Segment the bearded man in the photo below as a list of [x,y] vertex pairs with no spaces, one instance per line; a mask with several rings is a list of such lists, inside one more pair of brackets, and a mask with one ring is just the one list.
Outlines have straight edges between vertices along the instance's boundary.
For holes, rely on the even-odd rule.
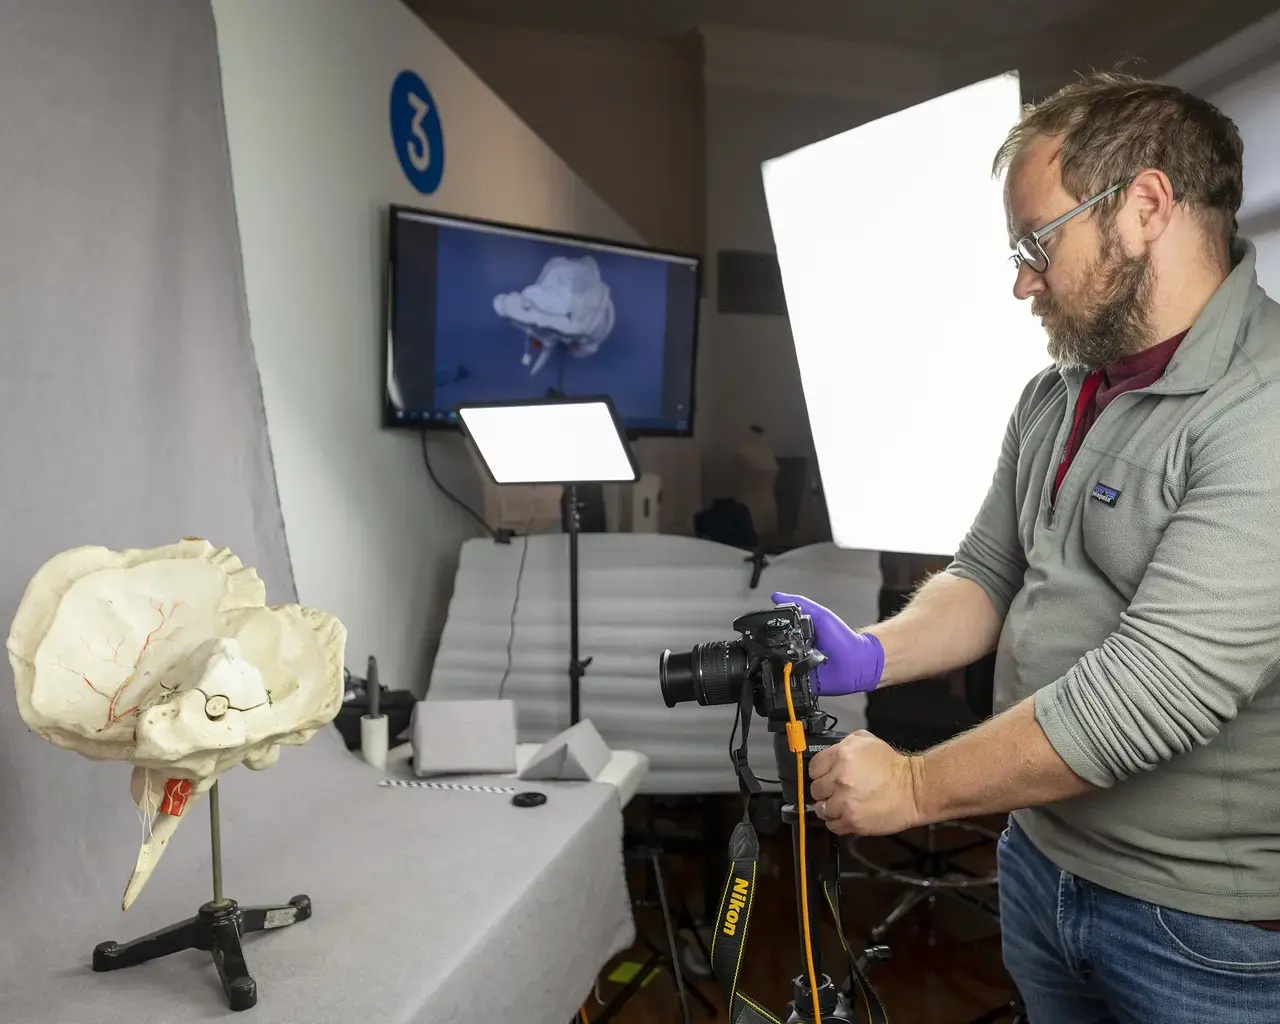
[[908,757],[862,731],[812,759],[814,808],[835,833],[882,834],[965,816],[1012,812],[998,851],[1004,957],[1034,1024],[1280,1022],[1280,687],[1273,685],[1280,670],[1280,307],[1257,285],[1254,248],[1235,233],[1242,192],[1242,144],[1234,124],[1211,105],[1172,87],[1113,74],[1094,74],[1028,109],[995,158],[1005,184],[1016,293],[1043,321],[1055,365],[1029,381],[1010,418],[989,492],[950,567],[927,582],[898,616],[857,631],[805,598],[792,598],[814,617],[818,645],[831,659],[818,670],[822,693],[862,691],[945,674],[996,650],[995,717],[939,747]]

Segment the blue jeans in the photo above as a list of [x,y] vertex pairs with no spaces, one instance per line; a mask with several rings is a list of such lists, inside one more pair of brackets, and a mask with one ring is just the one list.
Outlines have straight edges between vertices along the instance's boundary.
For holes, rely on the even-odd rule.
[[1012,820],[997,848],[1004,961],[1025,1002],[1029,1024],[1265,1024],[1280,1023],[1280,932],[1164,908],[1116,893],[1058,869]]

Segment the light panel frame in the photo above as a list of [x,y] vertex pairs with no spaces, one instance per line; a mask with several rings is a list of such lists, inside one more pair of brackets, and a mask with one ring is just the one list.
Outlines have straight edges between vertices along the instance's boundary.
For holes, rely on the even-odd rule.
[[570,485],[592,483],[634,483],[641,474],[619,414],[609,396],[576,396],[460,404],[457,409],[459,423],[474,447],[491,481],[498,485]]

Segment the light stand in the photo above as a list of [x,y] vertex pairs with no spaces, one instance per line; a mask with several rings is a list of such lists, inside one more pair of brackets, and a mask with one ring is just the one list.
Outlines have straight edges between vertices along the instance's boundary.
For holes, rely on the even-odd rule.
[[570,725],[578,724],[581,715],[580,682],[592,659],[580,657],[579,610],[579,535],[582,517],[577,485],[592,483],[634,483],[639,477],[639,470],[613,403],[608,397],[571,398],[561,396],[520,401],[461,404],[457,409],[460,421],[492,481],[498,485],[561,484],[566,491],[564,522],[569,548],[570,658],[568,670],[569,682]]
[[198,949],[212,954],[230,1009],[237,1011],[251,1009],[257,1002],[256,980],[250,975],[243,953],[241,938],[244,934],[288,926],[312,917],[311,899],[305,895],[294,896],[286,905],[241,908],[236,901],[224,897],[222,886],[221,839],[218,783],[214,781],[209,793],[213,899],[199,908],[196,916],[123,944],[112,941],[101,942],[93,951],[92,968],[98,972],[116,970],[189,949]]
[[569,543],[570,603],[570,659],[569,668],[570,690],[570,725],[576,725],[580,719],[580,688],[581,680],[592,658],[581,659],[579,644],[579,534],[581,522],[581,507],[578,500],[577,483],[567,485],[566,494],[565,523]]

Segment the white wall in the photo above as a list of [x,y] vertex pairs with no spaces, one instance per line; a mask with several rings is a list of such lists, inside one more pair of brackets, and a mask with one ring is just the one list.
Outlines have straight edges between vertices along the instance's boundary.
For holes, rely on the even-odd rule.
[[1238,217],[1241,233],[1252,240],[1258,248],[1258,281],[1272,297],[1280,299],[1280,60],[1257,71],[1209,98],[1236,122],[1244,142],[1244,200]]
[[1238,217],[1241,232],[1257,245],[1259,283],[1274,298],[1280,299],[1280,11],[1208,50],[1170,72],[1166,80],[1207,98],[1236,122],[1244,143],[1244,200]]
[[[349,630],[348,667],[362,675],[368,654],[376,654],[387,686],[423,689],[445,614],[461,540],[480,531],[429,483],[417,435],[383,432],[379,426],[385,207],[392,202],[631,241],[637,236],[430,31],[397,0],[214,0],[252,336],[256,348],[283,509],[300,601],[337,613]],[[388,108],[391,83],[404,68],[418,72],[433,93],[444,127],[446,162],[442,186],[430,197],[415,192],[402,173],[390,138]],[[475,472],[456,437],[432,437],[433,467],[439,476],[478,500]]]

